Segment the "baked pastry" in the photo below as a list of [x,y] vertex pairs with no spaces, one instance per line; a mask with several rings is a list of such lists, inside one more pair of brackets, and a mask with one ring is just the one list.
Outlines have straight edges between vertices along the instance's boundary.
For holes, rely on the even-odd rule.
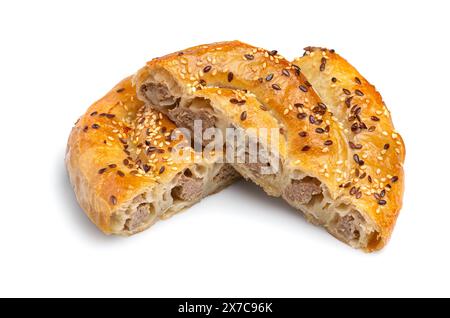
[[[243,176],[261,186],[270,195],[283,197],[289,204],[303,212],[309,221],[324,226],[332,235],[354,247],[370,251],[382,248],[388,241],[402,202],[404,146],[400,137],[394,130],[386,109],[379,95],[370,84],[342,59],[328,59],[327,53],[319,58],[318,70],[332,77],[331,70],[341,70],[335,77],[342,76],[346,72],[357,81],[351,86],[346,79],[341,96],[335,92],[327,99],[331,104],[324,103],[316,93],[298,65],[289,62],[276,52],[254,47],[237,41],[197,46],[152,60],[136,74],[134,80],[139,98],[148,105],[157,109],[169,116],[178,126],[193,129],[193,119],[202,119],[203,129],[216,126],[224,135],[227,127],[243,128],[246,139],[257,145],[260,155],[256,162],[249,161],[249,146],[244,146],[245,161],[234,160],[233,167]],[[275,130],[280,133],[279,138],[261,138],[261,129]],[[318,85],[322,85],[323,76],[315,76]],[[323,94],[329,94],[328,90],[319,88]],[[337,110],[345,104],[345,111]],[[304,64],[317,62],[304,60]],[[258,133],[248,133],[256,128]],[[336,63],[332,69],[330,63]]]
[[195,203],[204,197],[218,191],[236,179],[238,175],[231,166],[220,162],[222,157],[219,153],[202,156],[194,153],[188,140],[182,134],[178,134],[175,126],[167,117],[156,111],[146,107],[136,97],[136,91],[131,82],[131,77],[122,81],[100,100],[93,104],[74,126],[69,138],[66,156],[66,166],[79,203],[91,220],[106,234],[130,235],[142,231],[159,219],[164,219]]

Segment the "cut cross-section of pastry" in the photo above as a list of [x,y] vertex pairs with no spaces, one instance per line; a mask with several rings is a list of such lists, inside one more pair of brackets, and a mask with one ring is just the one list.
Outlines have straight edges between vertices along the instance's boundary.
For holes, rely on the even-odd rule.
[[[349,63],[334,51],[323,48],[307,47],[303,57],[295,59],[294,63],[300,67],[302,72],[308,79],[317,93],[333,114],[336,121],[340,123],[342,138],[346,140],[352,160],[348,160],[352,164],[350,172],[342,185],[351,191],[357,188],[357,193],[361,192],[362,199],[357,200],[352,196],[354,206],[359,210],[365,211],[385,233],[383,237],[388,237],[393,229],[396,220],[402,205],[404,182],[403,164],[405,157],[405,149],[403,141],[400,135],[394,128],[390,113],[376,88],[372,85]],[[346,216],[337,220],[339,238],[345,238],[363,226],[358,216]]]
[[[241,163],[234,161],[233,166],[245,177],[260,185],[270,195],[281,196],[290,204],[304,213],[309,221],[324,226],[332,235],[354,247],[370,251],[382,248],[389,239],[401,203],[403,174],[401,169],[404,148],[399,135],[395,133],[401,144],[393,148],[396,155],[384,148],[394,138],[388,135],[391,130],[383,129],[383,133],[371,135],[374,131],[360,122],[362,109],[357,111],[358,130],[367,133],[367,146],[362,153],[355,153],[352,146],[360,147],[349,142],[346,130],[347,118],[334,116],[328,105],[321,100],[296,63],[290,63],[276,52],[254,47],[237,41],[198,46],[154,59],[138,72],[134,78],[139,99],[165,113],[180,126],[192,129],[194,119],[202,119],[204,129],[211,126],[218,127],[224,134],[227,127],[242,128],[247,132],[252,129],[277,130],[280,134],[278,140],[260,139],[258,134],[246,133],[246,138],[253,141],[271,160],[252,162],[247,160]],[[368,158],[378,154],[392,157],[392,162],[399,168],[391,171],[382,166],[373,170],[373,162]],[[383,186],[377,194],[363,184],[365,179]],[[375,130],[380,129],[384,121],[374,123]],[[362,93],[366,87],[361,87],[357,94]]]
[[92,105],[76,123],[69,138],[66,156],[66,166],[79,203],[91,220],[106,234],[130,235],[144,230],[160,219],[164,219],[199,201],[203,197],[216,192],[233,182],[239,175],[231,166],[223,163],[221,154],[216,153],[203,156],[195,153],[190,146],[190,142],[181,133],[177,134],[177,127],[165,116],[159,112],[147,107],[136,98],[136,90],[132,85],[130,77],[122,81],[101,99]]

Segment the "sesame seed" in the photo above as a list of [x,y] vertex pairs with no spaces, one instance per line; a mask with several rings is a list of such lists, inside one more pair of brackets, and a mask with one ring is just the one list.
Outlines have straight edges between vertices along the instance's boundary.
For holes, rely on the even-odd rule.
[[116,205],[117,203],[117,198],[113,195],[110,196],[110,201],[112,205]]
[[289,77],[290,75],[289,71],[287,69],[283,69],[282,72],[283,75]]
[[273,74],[272,73],[268,75],[267,75],[265,79],[267,80],[265,81],[271,81],[273,78]]
[[243,111],[240,116],[240,120],[242,121],[246,120],[247,116],[247,111]]
[[272,84],[272,88],[275,90],[281,90],[281,87],[277,84]]

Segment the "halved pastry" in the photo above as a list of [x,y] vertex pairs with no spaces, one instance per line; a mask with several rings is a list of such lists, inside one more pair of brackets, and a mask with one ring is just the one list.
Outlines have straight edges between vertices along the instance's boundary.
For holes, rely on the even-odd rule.
[[[137,73],[134,80],[139,98],[169,116],[178,126],[193,129],[195,119],[202,119],[203,129],[216,126],[225,136],[227,128],[241,128],[250,144],[256,144],[259,151],[257,161],[248,160],[251,154],[249,146],[236,152],[236,156],[243,154],[245,161],[233,160],[233,166],[240,174],[261,186],[270,195],[281,196],[290,204],[304,213],[309,221],[324,226],[332,235],[354,247],[370,251],[382,248],[389,238],[402,203],[404,146],[400,137],[394,130],[386,109],[377,92],[349,65],[340,59],[328,60],[326,56],[320,58],[319,71],[325,71],[331,62],[361,81],[342,89],[342,95],[330,97],[330,104],[324,103],[315,92],[298,65],[288,62],[275,51],[269,51],[236,41],[197,46],[159,58],[154,59]],[[262,130],[279,132],[279,137],[261,138]],[[345,111],[338,111],[338,107],[345,107]],[[333,102],[342,99],[342,105]]]
[[160,219],[164,219],[197,202],[204,197],[220,190],[234,181],[239,176],[231,166],[223,163],[221,154],[210,154],[206,156],[195,154],[190,145],[190,140],[185,140],[183,134],[176,133],[176,127],[168,118],[157,111],[147,107],[136,98],[136,91],[129,78],[125,78],[101,99],[92,105],[76,123],[69,138],[66,156],[66,166],[79,203],[91,220],[106,234],[130,235],[144,230]]

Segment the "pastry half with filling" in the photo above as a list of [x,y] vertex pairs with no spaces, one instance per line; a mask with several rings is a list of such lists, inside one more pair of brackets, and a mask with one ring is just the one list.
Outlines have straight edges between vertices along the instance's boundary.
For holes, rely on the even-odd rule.
[[190,146],[191,142],[181,133],[177,133],[177,127],[163,114],[146,106],[136,98],[136,90],[132,85],[131,78],[125,78],[101,99],[92,105],[76,123],[69,137],[65,162],[78,202],[93,223],[106,234],[130,235],[144,230],[160,219],[165,219],[197,202],[206,196],[221,190],[239,177],[237,173],[230,165],[224,164],[220,153],[196,154]]
[[[289,204],[303,212],[309,221],[325,227],[332,235],[354,247],[369,251],[380,249],[388,242],[402,203],[404,146],[400,135],[395,131],[387,110],[376,90],[344,60],[338,57],[330,58],[326,53],[317,59],[302,61],[329,77],[332,85],[333,72],[338,71],[342,81],[339,94],[318,88],[322,95],[333,94],[326,98],[320,98],[314,89],[314,82],[320,86],[325,80],[311,72],[312,82],[305,77],[300,66],[285,59],[275,51],[269,51],[236,41],[198,46],[151,60],[134,78],[139,99],[169,116],[178,126],[193,129],[194,118],[202,120],[203,128],[214,127],[220,129],[225,136],[227,128],[240,128],[246,131],[263,129],[279,131],[279,139],[261,138],[259,133],[247,133],[245,137],[257,144],[260,153],[264,153],[266,158],[260,158],[255,162],[234,160],[232,165],[241,175],[259,185],[270,195],[283,197]],[[251,152],[244,148],[244,155]]]

